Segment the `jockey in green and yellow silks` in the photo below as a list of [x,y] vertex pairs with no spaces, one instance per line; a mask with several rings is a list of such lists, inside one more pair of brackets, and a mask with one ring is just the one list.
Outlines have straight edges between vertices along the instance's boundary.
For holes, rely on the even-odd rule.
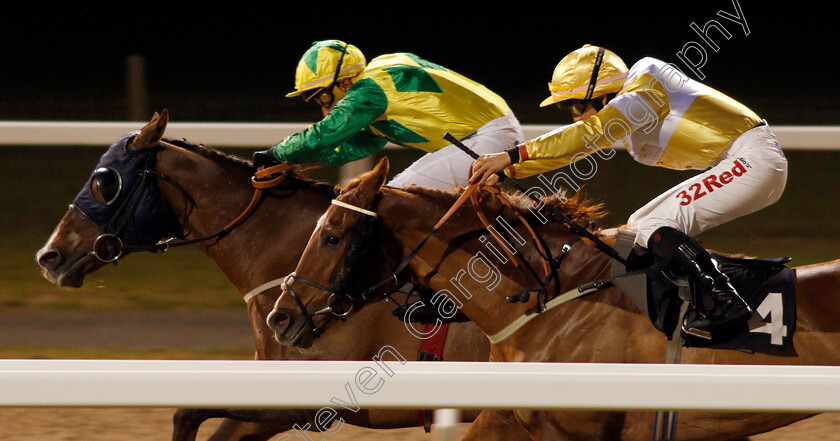
[[503,99],[482,85],[446,68],[409,53],[384,54],[366,63],[364,56],[356,47],[337,40],[315,42],[301,59],[297,68],[295,90],[286,96],[303,96],[305,101],[317,103],[323,110],[324,118],[303,131],[290,136],[269,150],[267,159],[263,151],[254,156],[256,162],[271,160],[295,163],[318,162],[339,165],[371,155],[389,143],[421,150],[428,153],[388,183],[400,187],[412,184],[435,188],[448,188],[466,185],[471,158],[444,140],[443,135],[448,131],[479,153],[501,152],[524,140],[520,124]]

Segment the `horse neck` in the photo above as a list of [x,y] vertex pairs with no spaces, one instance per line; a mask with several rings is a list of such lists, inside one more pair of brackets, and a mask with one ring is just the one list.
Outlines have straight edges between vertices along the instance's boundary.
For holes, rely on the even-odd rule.
[[[282,197],[266,196],[254,212],[224,238],[200,242],[196,244],[224,273],[243,295],[258,286],[292,272],[318,219],[329,205],[330,195],[313,185],[301,184],[299,188],[290,191]],[[196,203],[190,212],[183,193],[174,186],[165,182],[159,182],[164,204],[179,220],[183,221],[187,240],[215,234],[244,212],[255,192],[251,184],[252,170],[244,164],[222,156],[207,156],[181,148],[168,146],[159,153],[157,171],[168,176],[185,190]]]
[[[450,217],[429,240],[411,264],[414,277],[453,303],[488,335],[493,335],[534,307],[538,297],[533,293],[526,303],[509,303],[506,298],[521,291],[523,287],[536,288],[540,282],[531,277],[523,278],[510,259],[503,263],[507,257],[477,217],[473,208],[466,205]],[[382,199],[380,211],[386,231],[407,250],[420,242],[455,201],[458,196],[441,194],[433,198],[420,198],[410,194],[396,192]],[[608,276],[610,259],[586,241],[580,240],[573,247],[558,269],[560,292],[574,288]],[[563,224],[555,223],[543,225],[536,221],[528,221],[545,240],[554,255],[574,237]],[[516,250],[542,276],[542,260],[528,232],[520,225],[516,229],[528,243]],[[625,307],[621,299],[611,295],[606,301]],[[485,216],[492,219],[493,208],[486,208]],[[554,281],[546,288],[548,293],[554,294]]]

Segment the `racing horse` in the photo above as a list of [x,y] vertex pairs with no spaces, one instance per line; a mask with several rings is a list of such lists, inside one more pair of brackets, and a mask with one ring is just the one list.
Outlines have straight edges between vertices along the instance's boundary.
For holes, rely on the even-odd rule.
[[[583,240],[568,225],[558,222],[536,222],[531,201],[510,197],[508,203],[486,190],[471,188],[477,197],[457,208],[470,188],[450,192],[413,187],[400,189],[383,186],[389,165],[384,157],[373,170],[350,182],[329,208],[313,234],[294,273],[289,275],[269,319],[279,342],[306,346],[335,325],[335,320],[317,308],[332,298],[333,308],[360,312],[382,299],[364,287],[348,285],[341,279],[376,270],[383,283],[393,276],[422,283],[441,294],[437,305],[449,304],[449,309],[457,308],[479,326],[491,341],[491,361],[531,362],[661,363],[666,352],[667,337],[615,286],[608,286],[549,309],[539,293],[551,292],[555,283],[563,294],[598,280],[609,280],[612,257],[597,248],[594,238],[608,244],[612,241],[603,231]],[[836,301],[840,284],[840,259],[824,263],[792,268],[798,300],[794,352],[785,355],[692,347],[683,348],[681,362],[697,364],[749,364],[840,365],[840,307]],[[472,425],[465,439],[505,439],[496,433],[499,418],[507,418],[539,440],[652,439],[654,412],[517,410],[483,412]],[[676,440],[733,440],[768,431],[808,417],[812,414],[701,412],[681,412],[676,428]],[[511,244],[530,236],[529,225],[545,247],[531,246],[518,249],[523,261],[538,269],[547,256],[555,256],[557,275],[540,290],[539,282],[547,280],[540,271],[516,271],[510,263],[500,265],[507,257],[500,242],[493,242],[486,236],[503,232],[502,219],[509,228],[505,233]],[[544,200],[580,226],[603,215],[603,207],[577,194],[569,199],[556,195]],[[527,290],[539,291],[538,295],[516,296]],[[490,227],[481,217],[498,219]],[[363,256],[361,266],[352,254]]]
[[[36,257],[46,279],[62,287],[81,287],[86,275],[139,250],[160,251],[174,245],[194,242],[222,271],[245,299],[256,348],[256,360],[299,359],[371,360],[386,344],[405,357],[414,358],[421,344],[392,313],[394,305],[383,304],[344,322],[308,352],[278,345],[265,322],[280,289],[254,289],[293,270],[310,234],[335,195],[335,186],[307,179],[299,168],[287,166],[282,174],[283,181],[260,198],[249,216],[232,229],[225,230],[255,199],[252,177],[256,171],[251,163],[199,145],[162,138],[170,116],[165,109],[139,131],[127,134],[111,147]],[[315,427],[311,410],[180,409],[175,413],[173,440],[195,440],[200,424],[208,418],[226,418],[211,440],[265,440],[280,432],[292,430],[293,425]],[[448,360],[485,361],[489,358],[489,344],[474,324],[451,323],[442,356]],[[363,410],[356,412],[343,412],[338,416],[350,424],[372,428],[417,427],[418,411]],[[138,187],[135,209],[126,208],[119,217],[112,212],[122,206],[129,207],[127,194]],[[470,421],[478,412],[464,412],[464,419]],[[183,239],[157,242],[173,235]],[[146,184],[131,184],[142,180],[146,176]]]

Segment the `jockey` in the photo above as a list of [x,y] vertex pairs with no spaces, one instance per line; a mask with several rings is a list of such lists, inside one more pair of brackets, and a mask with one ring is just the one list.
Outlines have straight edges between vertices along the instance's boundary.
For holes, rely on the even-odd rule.
[[549,85],[551,95],[541,103],[541,107],[553,104],[571,111],[574,123],[528,141],[504,153],[481,155],[471,167],[470,183],[496,184],[495,172],[502,171],[513,177],[525,177],[560,168],[601,149],[624,146],[638,163],[678,170],[702,170],[699,174],[673,187],[631,215],[626,226],[636,232],[634,252],[628,259],[632,268],[633,257],[648,255],[659,267],[681,270],[694,286],[689,310],[681,327],[686,333],[708,339],[745,325],[752,312],[711,256],[692,236],[775,203],[783,192],[787,177],[787,161],[767,123],[745,106],[720,92],[686,77],[674,66],[652,58],[642,58],[628,70],[622,60],[610,50],[586,44],[562,59],[556,67]]
[[392,186],[403,187],[411,184],[442,189],[466,185],[471,159],[456,147],[443,140],[443,135],[449,131],[479,153],[502,152],[525,139],[520,124],[503,99],[485,87],[452,71],[409,53],[398,53],[379,56],[367,63],[363,54],[357,47],[338,40],[327,40],[313,43],[300,60],[296,71],[295,90],[286,97],[298,96],[321,107],[325,118],[303,131],[292,135],[270,149],[254,153],[254,165],[259,166],[276,161],[295,163],[318,162],[339,165],[369,156],[384,147],[388,142],[428,152],[388,183]]

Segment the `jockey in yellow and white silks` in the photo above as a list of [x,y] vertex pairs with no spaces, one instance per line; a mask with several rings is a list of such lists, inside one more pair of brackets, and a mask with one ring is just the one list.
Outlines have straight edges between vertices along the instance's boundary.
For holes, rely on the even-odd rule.
[[388,185],[402,187],[412,184],[442,189],[466,185],[471,158],[442,138],[447,130],[480,153],[501,152],[524,140],[520,124],[502,98],[485,87],[455,72],[409,53],[385,54],[367,62],[358,47],[336,40],[314,42],[301,59],[297,67],[295,91],[286,96],[300,96],[323,107],[324,119],[304,130],[287,138],[269,150],[255,155],[255,162],[270,160],[296,163],[319,162],[339,165],[371,155],[385,146],[388,142],[428,152],[392,180]]
[[652,253],[658,265],[680,269],[705,295],[693,299],[682,328],[693,335],[712,339],[744,327],[752,312],[708,253],[692,236],[775,203],[781,196],[787,179],[787,161],[767,123],[748,108],[719,91],[688,78],[674,66],[652,58],[643,58],[628,69],[617,55],[603,48],[586,45],[563,58],[557,66],[549,86],[551,94],[540,106],[556,105],[571,110],[574,123],[525,142],[505,153],[483,155],[472,165],[470,182],[496,182],[494,173],[503,170],[513,177],[525,177],[558,169],[605,148],[624,148],[641,164],[679,170],[702,170],[699,174],[673,187],[631,215],[626,226],[636,231],[636,245],[642,251]]

